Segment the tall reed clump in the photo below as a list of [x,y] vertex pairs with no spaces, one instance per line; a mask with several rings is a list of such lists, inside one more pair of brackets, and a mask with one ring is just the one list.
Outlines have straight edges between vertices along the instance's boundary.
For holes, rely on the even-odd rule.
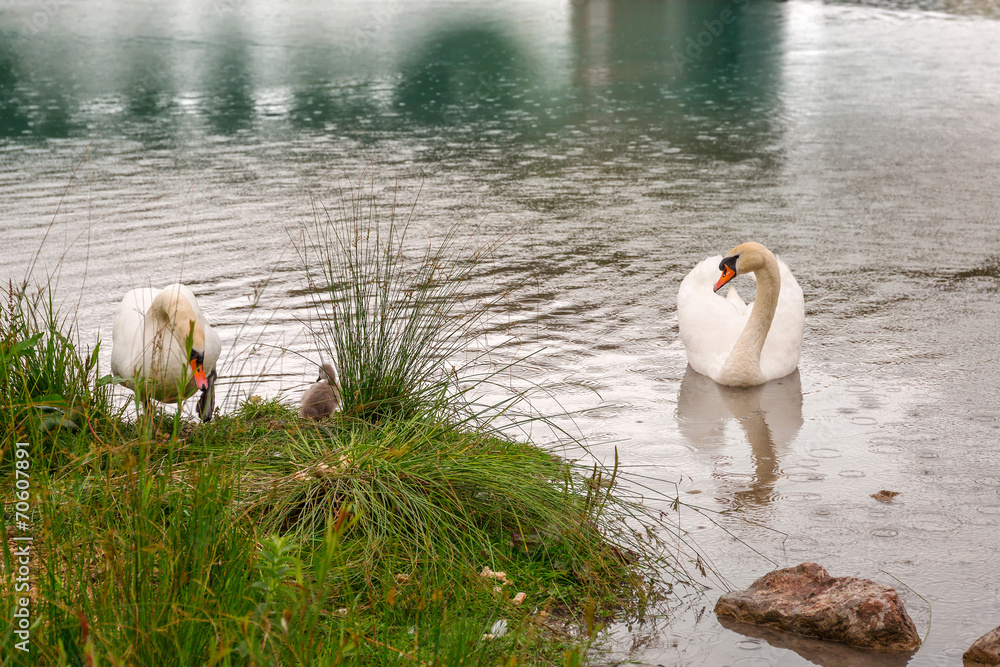
[[107,418],[117,412],[112,403],[110,386],[98,380],[97,363],[100,342],[89,349],[84,348],[77,339],[72,315],[61,313],[55,301],[54,288],[50,282],[35,290],[30,290],[27,283],[16,286],[11,282],[0,288],[0,428],[4,435],[4,450],[17,441],[29,441],[54,462],[83,453],[112,428],[114,421]]
[[326,208],[317,208],[315,226],[300,250],[310,288],[315,315],[310,326],[319,345],[338,365],[343,386],[343,413],[373,422],[385,417],[405,419],[420,415],[454,413],[467,405],[465,392],[458,389],[458,380],[482,360],[482,354],[461,355],[482,333],[483,318],[492,317],[508,297],[511,289],[494,289],[473,300],[467,286],[504,238],[478,247],[473,244],[474,230],[455,225],[436,240],[415,238],[429,232],[413,221],[413,205],[404,211],[394,198],[383,207],[377,196],[359,185],[342,194],[337,219]]

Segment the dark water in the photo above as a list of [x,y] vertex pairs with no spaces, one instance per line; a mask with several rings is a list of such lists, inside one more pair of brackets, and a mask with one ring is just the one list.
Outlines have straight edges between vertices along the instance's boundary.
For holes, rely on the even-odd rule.
[[[0,219],[4,234],[0,279],[21,279],[37,251],[36,278],[59,271],[59,288],[77,309],[83,339],[109,338],[114,307],[127,287],[181,280],[191,285],[229,343],[225,356],[232,401],[244,390],[294,397],[311,375],[317,352],[301,323],[308,320],[301,262],[293,246],[313,218],[313,201],[338,202],[342,186],[374,165],[379,190],[397,186],[431,236],[465,218],[482,223],[482,236],[516,230],[494,260],[497,274],[533,286],[511,305],[520,350],[540,350],[528,374],[556,385],[551,404],[582,412],[574,420],[602,458],[617,446],[623,461],[703,508],[732,511],[716,521],[686,512],[681,520],[728,581],[741,588],[769,569],[815,559],[835,574],[868,577],[897,586],[926,641],[909,665],[954,665],[973,640],[1000,623],[1000,423],[997,326],[1000,314],[1000,16],[997,3],[954,0],[885,3],[568,1],[301,3],[289,8],[249,0],[202,3],[8,3],[0,14]],[[807,325],[799,376],[749,392],[725,391],[686,370],[673,308],[680,279],[697,261],[750,239],[762,241],[789,262],[806,294]],[[711,612],[719,588],[645,627],[615,628],[615,656],[664,665],[904,664],[722,627]],[[232,378],[241,368],[269,370],[261,386],[244,388]],[[889,505],[869,497],[882,488],[902,493]]]

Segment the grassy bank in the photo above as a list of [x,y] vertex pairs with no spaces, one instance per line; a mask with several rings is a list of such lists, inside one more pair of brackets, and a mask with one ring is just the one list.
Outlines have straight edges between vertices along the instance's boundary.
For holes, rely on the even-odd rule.
[[[315,340],[341,368],[345,410],[329,421],[302,421],[286,403],[252,397],[205,425],[162,414],[138,421],[113,405],[110,378],[99,378],[96,349],[75,340],[72,317],[60,317],[48,289],[33,299],[26,288],[8,285],[0,329],[0,417],[5,434],[0,451],[0,495],[5,498],[2,603],[9,619],[28,597],[30,653],[18,651],[17,623],[0,634],[2,664],[100,665],[181,665],[583,664],[601,619],[612,613],[639,615],[681,565],[665,558],[657,537],[666,526],[619,490],[618,470],[570,462],[517,436],[523,395],[482,404],[480,389],[517,367],[517,358],[495,368],[476,347],[486,315],[509,295],[505,288],[471,300],[462,288],[474,281],[482,250],[470,251],[452,235],[416,254],[406,239],[411,227],[392,210],[382,217],[374,199],[359,192],[345,198],[339,216],[320,215],[303,252],[316,309]],[[26,558],[28,590],[19,586]]]

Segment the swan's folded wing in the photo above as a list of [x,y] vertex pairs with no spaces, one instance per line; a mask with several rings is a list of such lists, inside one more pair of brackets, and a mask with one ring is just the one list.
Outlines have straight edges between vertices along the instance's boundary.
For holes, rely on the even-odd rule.
[[718,266],[722,258],[718,256],[701,261],[684,279],[678,291],[677,303],[678,321],[682,341],[685,347],[690,365],[699,373],[713,378],[722,367],[745,324],[748,307],[740,308],[727,294],[725,298],[713,292],[714,285],[719,276]]
[[746,308],[746,304],[739,295],[734,286],[731,286],[728,291],[725,298],[736,307],[738,312],[742,314]]
[[127,379],[128,386],[137,370],[137,364],[141,364],[142,354],[145,341],[145,315],[152,302],[155,292],[152,288],[137,288],[126,293],[116,310],[113,324],[111,366],[113,374]]

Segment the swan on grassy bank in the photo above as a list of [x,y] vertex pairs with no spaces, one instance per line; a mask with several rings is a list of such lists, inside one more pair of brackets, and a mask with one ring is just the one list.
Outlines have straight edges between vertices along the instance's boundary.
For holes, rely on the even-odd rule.
[[[787,265],[760,243],[750,242],[735,246],[724,258],[716,256],[702,261],[684,278],[678,291],[677,308],[680,332],[690,367],[721,384],[732,386],[753,386],[788,375],[797,369],[804,328],[804,300],[802,291]],[[757,282],[756,301],[746,305],[733,286],[724,298],[716,293],[733,278],[744,273],[752,273]]]
[[134,390],[146,407],[151,399],[166,403],[182,401],[200,389],[202,393],[198,403],[198,411],[203,422],[210,422],[214,409],[214,384],[217,376],[216,366],[221,350],[221,338],[209,324],[190,289],[182,284],[172,284],[163,289],[139,288],[126,293],[115,312],[111,367],[114,374],[124,379],[124,385]]

